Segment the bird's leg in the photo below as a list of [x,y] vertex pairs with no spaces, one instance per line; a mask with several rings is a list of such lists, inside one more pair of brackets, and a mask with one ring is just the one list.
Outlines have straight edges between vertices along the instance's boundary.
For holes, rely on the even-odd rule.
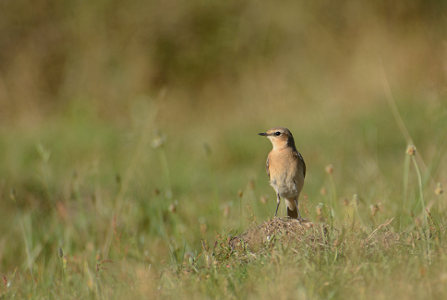
[[280,196],[278,192],[277,195],[277,205],[275,213],[275,216],[276,218],[277,214],[280,202]]

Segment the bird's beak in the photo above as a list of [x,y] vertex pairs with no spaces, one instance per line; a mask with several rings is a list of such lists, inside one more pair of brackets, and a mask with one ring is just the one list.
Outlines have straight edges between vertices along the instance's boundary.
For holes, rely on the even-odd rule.
[[267,136],[267,133],[263,132],[264,133],[258,133],[258,135],[263,136]]

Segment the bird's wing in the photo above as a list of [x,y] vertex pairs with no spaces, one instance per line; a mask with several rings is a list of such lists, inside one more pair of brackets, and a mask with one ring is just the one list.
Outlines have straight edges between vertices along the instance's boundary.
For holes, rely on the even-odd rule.
[[266,171],[267,175],[269,178],[270,180],[270,176],[269,163],[269,157],[267,157],[266,164]]
[[301,152],[296,151],[295,153],[294,151],[294,154],[297,158],[299,162],[302,166],[303,170],[303,175],[305,178],[306,174],[306,165],[304,159],[300,153]]

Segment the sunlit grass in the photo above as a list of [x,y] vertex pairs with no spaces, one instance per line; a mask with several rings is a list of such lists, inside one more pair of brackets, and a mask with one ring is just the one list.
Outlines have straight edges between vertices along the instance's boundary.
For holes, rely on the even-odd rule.
[[[174,126],[161,126],[152,114],[154,107],[142,105],[127,127],[121,128],[98,122],[95,117],[52,119],[35,129],[32,135],[18,129],[4,133],[1,194],[4,217],[0,223],[3,234],[0,240],[2,274],[1,295],[7,298],[121,298],[125,297],[212,298],[353,298],[424,297],[441,298],[445,297],[446,235],[445,230],[446,208],[442,186],[423,179],[428,177],[443,182],[442,166],[423,170],[414,156],[406,153],[406,144],[392,122],[383,122],[387,106],[379,106],[353,117],[347,113],[341,129],[347,140],[337,144],[317,126],[310,132],[294,131],[308,166],[308,175],[300,204],[304,216],[312,221],[329,224],[328,233],[318,233],[324,241],[319,247],[305,243],[271,243],[259,251],[232,251],[227,238],[273,216],[275,200],[264,171],[264,160],[269,148],[255,135],[265,124],[252,124],[238,131],[230,126],[219,132],[220,139],[208,139],[214,129],[191,126],[180,131]],[[443,141],[426,139],[429,132],[421,129],[412,136],[421,152]],[[380,133],[380,137],[365,135],[372,123]],[[410,104],[401,108],[406,114],[419,113]],[[430,170],[441,170],[429,175]]]

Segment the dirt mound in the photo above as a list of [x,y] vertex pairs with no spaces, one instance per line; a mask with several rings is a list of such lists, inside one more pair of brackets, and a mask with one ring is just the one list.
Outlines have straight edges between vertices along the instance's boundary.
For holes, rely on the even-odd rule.
[[302,242],[311,243],[316,245],[325,243],[325,236],[327,232],[327,226],[323,224],[316,224],[305,220],[299,221],[295,219],[285,218],[273,218],[258,225],[250,227],[247,231],[238,236],[233,237],[229,240],[229,244],[233,250],[249,249],[252,251],[256,251],[269,245],[273,245],[276,241],[287,242]]

